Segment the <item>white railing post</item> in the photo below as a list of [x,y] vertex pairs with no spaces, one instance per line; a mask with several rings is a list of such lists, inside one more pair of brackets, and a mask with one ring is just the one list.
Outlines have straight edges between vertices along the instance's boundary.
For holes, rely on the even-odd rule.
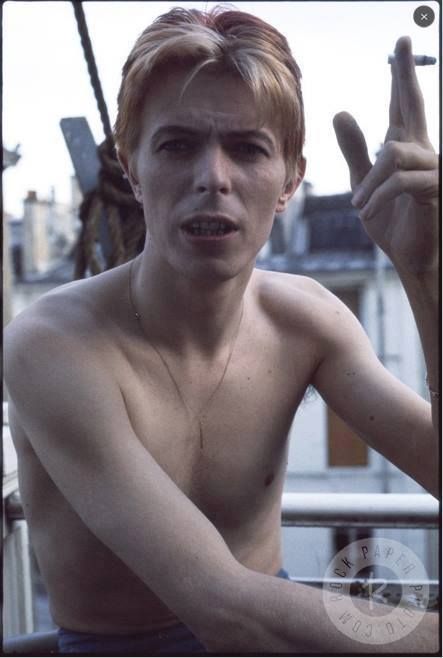
[[3,592],[4,603],[3,608],[3,634],[5,638],[17,635],[32,633],[34,628],[33,602],[28,530],[26,521],[13,521],[4,539]]
[[[31,633],[34,631],[33,601],[28,529],[26,521],[21,519],[8,519],[4,513],[2,534],[3,544],[3,637],[7,638],[15,635]],[[7,405],[3,404],[3,469],[2,488],[3,508],[6,512],[5,501],[18,490],[17,460],[8,425],[7,410]]]

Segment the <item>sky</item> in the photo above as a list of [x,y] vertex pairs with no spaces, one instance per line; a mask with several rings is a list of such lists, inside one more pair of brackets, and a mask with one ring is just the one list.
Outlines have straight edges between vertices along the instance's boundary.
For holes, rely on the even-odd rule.
[[[433,0],[425,3],[434,10],[437,19],[428,27],[418,27],[413,20],[414,10],[425,2],[395,1],[322,2],[314,0],[302,2],[232,2],[236,7],[257,15],[272,24],[286,36],[301,70],[306,119],[306,143],[304,151],[307,161],[306,179],[312,184],[316,194],[333,194],[349,190],[348,171],[337,145],[332,125],[333,114],[344,109],[352,113],[364,131],[371,156],[375,154],[383,141],[387,126],[390,89],[390,68],[386,62],[399,36],[408,35],[412,38],[414,53],[439,57],[439,4]],[[17,217],[22,216],[23,202],[28,190],[36,190],[39,198],[49,198],[53,187],[57,201],[69,202],[72,165],[59,125],[62,117],[86,116],[97,144],[103,139],[103,133],[80,42],[71,2],[8,2],[3,5],[3,145],[10,149],[20,143],[21,158],[17,165],[6,170],[3,179],[3,210]],[[153,19],[173,6],[184,5],[204,9],[218,3],[210,2],[176,2],[83,2],[84,9],[111,123],[115,121],[117,92],[120,84],[122,66],[136,38]],[[418,68],[418,74],[424,95],[430,138],[437,151],[439,143],[439,65]]]

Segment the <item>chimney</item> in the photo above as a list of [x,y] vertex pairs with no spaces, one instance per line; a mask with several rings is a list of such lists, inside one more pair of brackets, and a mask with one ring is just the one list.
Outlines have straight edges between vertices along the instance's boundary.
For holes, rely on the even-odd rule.
[[27,195],[24,201],[30,203],[37,202],[37,194],[35,190],[28,190]]

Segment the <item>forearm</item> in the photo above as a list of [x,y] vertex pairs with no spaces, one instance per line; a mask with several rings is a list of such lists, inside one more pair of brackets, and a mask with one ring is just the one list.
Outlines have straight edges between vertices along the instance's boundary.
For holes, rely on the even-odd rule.
[[[363,643],[347,636],[329,619],[323,599],[323,590],[279,579],[243,569],[243,573],[236,583],[235,598],[225,609],[230,609],[231,619],[227,618],[219,633],[207,643],[209,650],[214,652],[307,653],[322,653],[326,651],[337,655],[365,653],[378,653],[384,655],[397,652],[404,655],[436,651],[438,647],[438,614],[427,613],[416,629],[403,638],[393,642],[387,626],[379,623],[377,632],[378,642]],[[359,599],[358,606],[361,611],[374,618],[374,628],[383,614],[392,613],[393,608],[382,604],[365,601]],[[356,609],[355,617],[359,616]]]
[[[399,266],[396,268],[409,300],[414,316],[420,337],[427,370],[428,382],[431,391],[440,393],[439,374],[440,355],[439,350],[439,323],[438,284],[438,269],[436,265],[428,270],[412,273]],[[437,395],[431,395],[432,413],[434,427],[438,437],[439,433],[439,401]]]

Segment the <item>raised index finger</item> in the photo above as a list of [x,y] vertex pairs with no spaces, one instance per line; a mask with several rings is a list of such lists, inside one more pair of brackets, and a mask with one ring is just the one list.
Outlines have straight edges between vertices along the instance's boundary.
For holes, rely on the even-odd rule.
[[405,36],[398,39],[395,49],[395,58],[392,64],[392,73],[393,77],[390,116],[391,125],[405,130],[408,139],[415,137],[420,139],[427,138],[427,131],[423,97],[416,74],[411,41],[409,37]]

